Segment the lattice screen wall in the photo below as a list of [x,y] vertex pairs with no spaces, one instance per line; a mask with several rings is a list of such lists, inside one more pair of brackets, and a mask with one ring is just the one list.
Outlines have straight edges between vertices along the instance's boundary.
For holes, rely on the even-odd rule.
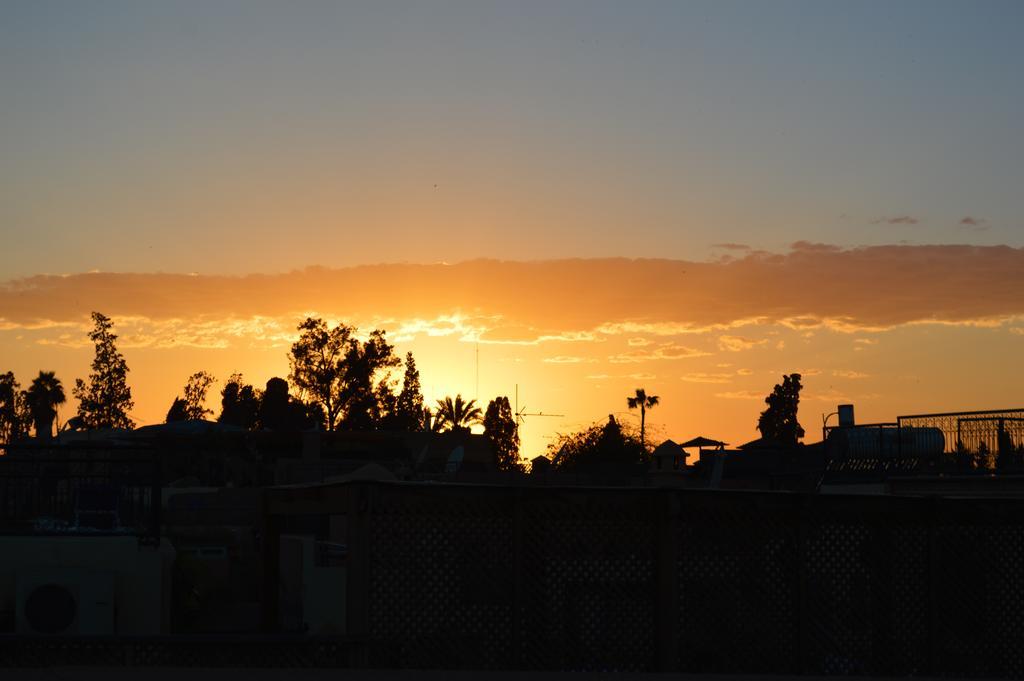
[[653,490],[533,489],[370,485],[368,491],[368,631],[371,666],[431,668],[501,668],[576,670],[674,670],[687,672],[1024,677],[1024,501],[941,500]]

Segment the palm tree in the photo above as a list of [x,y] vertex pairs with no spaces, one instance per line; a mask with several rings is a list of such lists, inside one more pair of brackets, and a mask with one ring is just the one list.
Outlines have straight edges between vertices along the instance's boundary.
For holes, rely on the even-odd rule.
[[53,371],[40,371],[38,376],[34,379],[26,392],[31,416],[35,429],[36,437],[48,439],[53,435],[53,424],[57,414],[57,406],[66,402],[66,396],[62,384]]
[[643,388],[637,388],[634,396],[627,397],[627,403],[630,410],[640,408],[641,418],[641,423],[640,436],[642,448],[645,448],[645,420],[646,410],[654,407],[659,404],[659,396],[648,396]]
[[435,433],[440,431],[441,425],[440,419],[436,418],[433,411],[430,407],[425,406],[422,410],[420,425],[420,431]]
[[442,400],[437,400],[436,422],[440,425],[447,425],[450,430],[469,429],[470,425],[480,423],[482,419],[482,410],[476,406],[476,399],[464,401],[460,394],[453,399],[449,396]]

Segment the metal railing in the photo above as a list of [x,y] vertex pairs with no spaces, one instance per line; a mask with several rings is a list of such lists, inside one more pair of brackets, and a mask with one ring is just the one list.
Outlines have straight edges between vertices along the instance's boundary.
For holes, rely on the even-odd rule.
[[1024,409],[956,412],[899,416],[895,423],[863,424],[852,426],[832,426],[824,428],[827,457],[827,469],[832,472],[873,472],[879,475],[894,473],[904,474],[925,471],[961,470],[1024,469]]
[[153,450],[138,448],[129,449],[94,446],[67,448],[16,445],[6,447],[8,453],[0,458],[0,535],[123,535],[136,536],[145,541],[158,541],[160,534],[161,487],[159,458]]
[[901,429],[913,428],[942,434],[943,451],[948,454],[963,452],[977,453],[983,447],[993,453],[1010,448],[1024,448],[1024,408],[1014,409],[940,413],[903,416],[898,417],[898,422]]

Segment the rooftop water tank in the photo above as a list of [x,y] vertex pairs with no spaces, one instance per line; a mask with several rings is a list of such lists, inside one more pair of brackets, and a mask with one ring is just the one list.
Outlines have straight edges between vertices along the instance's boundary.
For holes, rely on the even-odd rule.
[[855,425],[854,412],[854,405],[850,404],[842,404],[837,407],[838,414],[839,426],[844,427],[851,427]]

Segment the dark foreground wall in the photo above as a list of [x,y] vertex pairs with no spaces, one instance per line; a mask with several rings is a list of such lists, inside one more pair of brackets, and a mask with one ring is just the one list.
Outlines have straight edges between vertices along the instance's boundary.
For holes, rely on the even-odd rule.
[[[1024,500],[928,499],[646,489],[521,488],[360,482],[334,486],[270,490],[266,499],[267,520],[261,530],[265,557],[265,592],[278,595],[276,536],[288,526],[287,516],[343,515],[348,537],[347,637],[326,639],[270,632],[259,636],[72,639],[0,637],[0,666],[149,666],[372,667],[376,668],[678,671],[696,673],[987,677],[1024,678]],[[267,628],[275,622],[275,598],[265,599]]]
[[794,495],[769,493],[602,489],[525,489],[361,483],[346,486],[352,517],[349,564],[349,633],[364,647],[356,662],[374,667],[617,670],[800,674],[1024,676],[1024,501]]

